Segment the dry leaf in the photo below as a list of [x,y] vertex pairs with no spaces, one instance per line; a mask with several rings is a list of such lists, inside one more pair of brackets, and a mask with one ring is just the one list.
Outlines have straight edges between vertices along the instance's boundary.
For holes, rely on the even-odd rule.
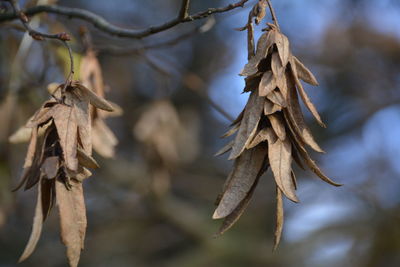
[[217,208],[214,213],[213,218],[216,219],[223,218],[227,216],[233,212],[240,203],[246,196],[250,190],[257,178],[263,174],[259,172],[263,169],[263,165],[266,154],[266,147],[261,145],[253,149],[244,151],[241,156],[237,159],[238,163],[235,167],[233,172],[232,177],[222,198]]
[[41,186],[38,186],[37,202],[36,204],[35,213],[33,221],[32,231],[28,242],[25,248],[23,253],[19,259],[18,261],[19,263],[23,261],[29,257],[31,255],[35,248],[40,237],[44,218],[43,218],[42,197],[42,192]]
[[59,169],[59,157],[57,156],[51,156],[53,157],[49,157],[44,160],[42,165],[41,166],[41,170],[45,177],[49,179],[52,179],[56,177]]
[[299,202],[295,192],[295,188],[291,176],[291,164],[292,160],[291,153],[292,147],[290,142],[287,138],[284,142],[279,139],[275,141],[269,138],[268,143],[268,156],[272,171],[274,175],[275,180],[278,186],[282,191],[289,199],[295,202]]
[[241,216],[247,207],[250,201],[256,187],[258,183],[259,177],[258,177],[249,191],[246,196],[230,214],[226,217],[225,217],[223,222],[218,232],[215,236],[221,235],[232,227],[234,224]]
[[282,191],[278,188],[280,187],[276,187],[276,202],[277,200],[276,209],[276,225],[275,234],[274,245],[273,250],[275,251],[279,245],[282,233],[284,221],[284,211],[283,206]]
[[75,172],[78,168],[77,151],[77,135],[78,127],[76,119],[76,116],[72,107],[61,104],[57,104],[53,109],[53,116],[58,135],[60,139],[60,144],[62,148],[63,152],[63,156],[65,161],[66,167]]
[[275,43],[277,47],[281,61],[283,66],[286,66],[289,61],[290,56],[290,52],[289,41],[287,37],[281,33],[277,32],[276,31],[275,38]]
[[319,84],[317,80],[310,70],[301,62],[294,56],[293,57],[293,61],[295,64],[297,72],[299,79],[300,79],[309,84],[316,86],[320,85]]
[[309,98],[302,85],[299,79],[298,80],[297,71],[295,65],[295,64],[292,60],[291,64],[293,73],[293,77],[295,80],[296,85],[302,99],[305,105],[309,110],[317,121],[321,127],[327,128],[326,127],[326,126],[322,121],[322,120],[318,112],[313,104]]
[[29,128],[25,126],[23,126],[20,128],[8,138],[8,141],[13,144],[15,144],[27,142],[30,140],[30,137],[32,133],[32,128]]
[[274,103],[267,99],[265,99],[264,106],[264,115],[269,115],[282,110],[282,107],[278,105],[274,104]]
[[107,101],[103,98],[97,95],[92,91],[80,83],[76,81],[71,83],[71,86],[74,88],[79,89],[82,96],[87,97],[87,98],[91,104],[97,108],[107,111],[113,111],[113,106]]
[[267,96],[268,99],[275,104],[280,106],[281,107],[286,107],[287,105],[287,103],[284,97],[280,91],[276,90],[275,90],[271,92],[270,92]]
[[272,31],[268,31],[261,36],[257,44],[257,47],[255,56],[251,58],[244,68],[240,74],[242,76],[250,76],[255,75],[258,71],[258,66],[261,60],[265,58],[269,49],[272,45],[273,44],[273,40]]
[[95,159],[89,155],[82,149],[78,147],[77,150],[77,156],[79,164],[84,167],[96,169],[97,168],[99,168],[99,166]]
[[84,239],[87,225],[86,216],[86,211],[84,202],[82,184],[74,181],[70,190],[67,189],[63,181],[57,179],[56,184],[56,193],[60,219],[61,237],[62,241],[67,248],[67,256],[70,267],[77,267],[79,260],[81,251],[84,247]]
[[252,141],[247,148],[250,149],[255,147],[259,144],[263,142],[268,140],[269,138],[273,138],[275,135],[272,129],[270,128],[265,128],[261,130],[260,130],[253,140]]
[[233,140],[230,142],[221,149],[216,153],[215,154],[214,156],[219,156],[224,154],[230,151],[231,150],[234,143],[234,140]]
[[292,133],[300,138],[302,143],[304,143],[308,145],[317,152],[324,153],[324,152],[321,148],[317,143],[311,133],[311,132],[305,123],[304,119],[299,102],[295,86],[290,77],[289,76],[287,80],[288,86],[288,103],[289,103],[287,112],[285,112],[285,116],[288,120],[289,125],[293,125],[293,129],[294,133]]
[[281,141],[284,141],[286,138],[286,132],[284,122],[281,117],[281,114],[279,114],[275,113],[275,114],[268,115],[268,118],[270,122],[275,133]]
[[234,145],[233,145],[231,153],[229,157],[230,160],[239,157],[244,150],[247,144],[250,143],[253,138],[257,128],[261,115],[264,106],[263,99],[259,97],[257,91],[250,93],[249,101],[246,106],[243,118],[238,132],[236,136]]
[[231,129],[221,136],[221,138],[225,138],[231,136],[237,132],[240,127],[240,123],[238,123],[234,125],[233,126]]
[[275,77],[271,71],[268,71],[263,74],[263,75],[260,83],[258,88],[259,90],[259,95],[260,97],[264,97],[266,96],[276,88],[276,86],[277,86]]

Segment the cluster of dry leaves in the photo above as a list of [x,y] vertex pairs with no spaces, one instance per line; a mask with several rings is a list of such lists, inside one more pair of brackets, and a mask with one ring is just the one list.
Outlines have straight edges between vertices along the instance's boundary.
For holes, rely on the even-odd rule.
[[[223,191],[217,201],[217,207],[213,215],[214,219],[224,219],[219,233],[223,233],[237,221],[247,206],[261,175],[270,167],[275,179],[277,195],[277,224],[275,234],[275,249],[279,243],[283,225],[283,204],[282,195],[295,202],[299,202],[296,193],[296,178],[292,168],[293,160],[303,169],[307,166],[324,181],[335,186],[339,186],[325,175],[311,158],[306,148],[307,146],[318,152],[324,152],[312,136],[310,129],[306,126],[300,105],[298,95],[320,125],[325,127],[315,107],[310,100],[302,85],[301,80],[312,85],[319,85],[313,74],[291,53],[288,38],[280,32],[279,28],[274,24],[268,24],[268,27],[258,41],[255,53],[253,47],[249,47],[250,58],[240,75],[245,76],[246,85],[244,91],[250,93],[249,99],[244,109],[237,119],[233,122],[231,130],[223,136],[227,137],[236,133],[235,138],[224,147],[217,155],[223,154],[230,151],[229,159],[234,161],[234,166],[224,186]],[[253,12],[259,10],[259,6],[252,11],[250,18],[255,17],[258,24],[266,12]]]
[[104,99],[103,82],[100,67],[94,53],[89,50],[83,59],[80,68],[80,81],[74,81],[59,85],[50,84],[49,89],[52,93],[52,98],[44,103],[38,111],[29,119],[27,124],[10,137],[11,142],[23,141],[26,135],[30,133],[30,139],[21,180],[15,190],[22,187],[26,190],[37,186],[37,200],[31,236],[25,249],[19,261],[25,260],[33,251],[40,237],[43,223],[48,216],[54,204],[58,205],[62,241],[67,248],[67,256],[70,266],[78,266],[81,251],[84,246],[84,241],[87,222],[82,183],[87,178],[93,174],[88,170],[100,167],[92,156],[92,148],[105,157],[111,157],[114,153],[114,148],[117,143],[116,138],[104,122],[107,113],[120,113],[119,108]]
[[[198,152],[197,137],[197,125],[195,116],[186,111],[185,114],[188,115],[186,121],[184,116],[180,116],[172,103],[166,99],[161,99],[153,102],[144,109],[133,130],[133,134],[140,142],[143,148],[143,152],[150,174],[152,178],[151,185],[153,192],[161,196],[169,190],[171,174],[180,164],[192,161]],[[187,144],[191,144],[188,148]]]

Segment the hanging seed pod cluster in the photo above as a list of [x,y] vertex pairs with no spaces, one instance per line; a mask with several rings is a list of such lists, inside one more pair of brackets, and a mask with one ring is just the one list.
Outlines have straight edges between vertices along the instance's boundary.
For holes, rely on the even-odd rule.
[[19,260],[20,262],[28,258],[34,250],[40,238],[43,223],[56,202],[59,211],[61,240],[67,248],[67,257],[70,266],[77,266],[84,243],[86,228],[86,212],[82,182],[93,174],[89,169],[95,169],[100,167],[92,156],[92,149],[104,157],[112,157],[117,143],[116,137],[104,122],[105,118],[122,114],[122,110],[119,106],[104,99],[104,87],[101,69],[94,51],[88,48],[79,67],[79,75],[80,81],[73,81],[67,80],[65,84],[60,84],[53,83],[48,86],[48,91],[53,97],[49,100],[44,102],[41,108],[29,119],[27,123],[9,138],[10,143],[29,142],[28,148],[21,180],[15,190],[37,188],[37,200],[31,235],[24,251]]
[[248,101],[243,111],[233,123],[232,128],[224,137],[236,134],[232,142],[223,148],[217,155],[230,152],[229,159],[234,161],[233,168],[217,201],[217,207],[213,215],[214,219],[224,219],[223,223],[219,232],[221,234],[231,227],[238,219],[245,209],[262,174],[270,167],[276,184],[277,198],[277,224],[275,234],[275,249],[279,243],[283,224],[283,195],[295,202],[299,202],[296,192],[296,178],[292,168],[292,163],[296,162],[302,169],[308,168],[324,181],[335,186],[339,186],[325,175],[310,157],[307,147],[319,152],[323,152],[313,137],[310,130],[305,123],[299,101],[299,95],[305,105],[321,126],[326,127],[303,87],[301,80],[312,85],[318,85],[316,78],[291,52],[288,38],[281,33],[272,8],[270,5],[275,24],[267,23],[268,27],[258,40],[255,52],[252,46],[253,40],[253,17],[258,24],[265,14],[264,10],[269,2],[260,0],[250,13],[248,24],[243,29],[248,29],[249,60],[240,75],[245,76],[246,85],[244,91],[250,93]]
[[24,128],[31,128],[31,136],[26,157],[21,181],[16,190],[22,187],[27,190],[37,185],[37,200],[31,236],[20,260],[25,260],[33,251],[40,237],[43,224],[55,202],[59,211],[61,234],[61,238],[67,249],[67,255],[70,266],[77,266],[83,246],[86,228],[86,214],[82,184],[83,180],[93,175],[88,169],[94,169],[99,167],[97,163],[92,156],[92,122],[90,106],[106,111],[112,111],[113,107],[105,100],[97,95],[77,81],[67,84],[59,85],[53,99],[46,101],[38,111],[30,118]]

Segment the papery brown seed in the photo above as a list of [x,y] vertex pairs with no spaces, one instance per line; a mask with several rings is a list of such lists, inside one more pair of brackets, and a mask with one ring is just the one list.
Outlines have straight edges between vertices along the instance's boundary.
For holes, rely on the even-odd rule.
[[31,235],[22,255],[21,256],[18,261],[19,263],[23,261],[29,257],[32,253],[34,250],[41,235],[43,223],[43,219],[42,198],[42,191],[41,184],[39,183],[37,196],[37,200],[33,222]]
[[259,145],[255,148],[250,150],[245,150],[240,157],[236,160],[234,169],[229,183],[226,187],[226,190],[218,206],[213,215],[213,219],[218,219],[223,218],[231,214],[242,201],[250,191],[257,178],[262,175],[263,164],[266,156],[266,146]]
[[84,246],[84,241],[87,223],[85,206],[83,194],[82,183],[71,181],[72,185],[70,190],[67,189],[64,183],[60,179],[56,179],[56,186],[57,202],[59,211],[61,234],[61,239],[67,250],[67,256],[70,267],[77,267],[80,257],[80,253]]

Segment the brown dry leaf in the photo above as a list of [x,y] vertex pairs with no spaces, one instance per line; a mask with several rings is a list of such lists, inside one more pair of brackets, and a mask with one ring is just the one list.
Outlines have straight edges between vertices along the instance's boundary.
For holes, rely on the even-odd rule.
[[288,124],[293,126],[294,135],[299,136],[301,142],[308,145],[317,152],[324,153],[323,149],[318,145],[313,136],[310,130],[305,123],[304,119],[299,102],[295,86],[291,78],[289,77],[287,78],[288,88],[288,107],[289,111],[285,112],[285,116],[288,120]]
[[122,107],[115,103],[111,101],[108,101],[111,105],[113,109],[113,111],[109,111],[97,110],[98,113],[99,111],[102,118],[116,117],[120,116],[124,114]]
[[239,157],[244,150],[247,144],[249,144],[253,138],[256,132],[263,110],[264,105],[263,98],[258,96],[258,92],[254,90],[250,95],[248,102],[246,106],[243,118],[238,132],[235,138],[235,142],[232,148],[231,153],[229,157],[230,160]]
[[303,162],[300,157],[297,151],[296,146],[292,146],[292,155],[293,159],[296,163],[302,170],[306,170],[305,166],[304,166]]
[[281,61],[283,66],[286,66],[289,61],[290,57],[290,47],[288,38],[280,32],[274,31],[275,32],[275,43],[277,47]]
[[234,211],[243,200],[249,192],[254,184],[257,178],[262,175],[263,164],[266,156],[266,145],[259,145],[253,149],[244,151],[240,157],[236,159],[237,163],[233,172],[229,183],[218,206],[213,215],[213,219],[218,219],[226,217]]
[[286,82],[285,71],[286,67],[282,66],[281,60],[279,58],[278,53],[274,52],[276,53],[273,53],[271,61],[271,68],[273,73],[276,80],[276,86],[279,88],[281,93],[285,96],[287,95],[287,89]]
[[[20,181],[17,186],[12,191],[16,191],[24,185],[25,185],[25,190],[26,190],[30,188],[36,184],[39,180],[40,174],[40,166],[43,156],[45,141],[47,135],[48,135],[49,131],[47,128],[45,132],[43,135],[38,135],[36,142],[36,147],[31,166],[24,168]],[[28,156],[29,152],[28,154],[27,152],[27,158]]]
[[91,155],[92,151],[92,125],[91,112],[90,112],[88,99],[85,96],[79,95],[77,90],[71,90],[71,92],[66,91],[65,95],[68,100],[67,104],[71,105],[75,114],[76,121],[78,125],[78,131],[80,144],[87,154]]
[[287,106],[287,103],[284,97],[281,92],[277,90],[274,90],[268,94],[267,97],[269,100],[275,104],[280,106],[284,108],[285,107]]
[[77,156],[79,164],[84,167],[91,168],[95,169],[100,167],[94,158],[86,153],[84,150],[78,147],[77,150]]
[[291,153],[292,148],[291,144],[289,140],[282,141],[276,137],[276,142],[272,139],[268,139],[268,156],[272,171],[274,175],[275,181],[286,197],[295,202],[299,202],[295,192],[295,188],[291,176],[291,164],[292,160]]
[[259,144],[263,142],[268,140],[269,138],[273,138],[275,135],[272,129],[273,128],[267,127],[269,128],[265,128],[259,131],[252,141],[248,146],[247,149],[250,149],[255,147]]
[[262,73],[257,73],[256,75],[248,77],[245,78],[245,89],[244,87],[243,92],[249,92],[254,90],[259,87],[259,84],[262,77]]
[[249,60],[240,74],[242,76],[250,76],[255,75],[258,71],[258,66],[261,60],[265,58],[267,55],[269,48],[272,46],[273,42],[273,31],[268,31],[261,36],[257,44],[256,55]]
[[224,154],[228,152],[232,149],[234,142],[234,140],[231,141],[222,148],[216,153],[215,154],[214,156],[219,156]]
[[271,123],[273,129],[275,133],[281,141],[284,141],[286,138],[286,132],[284,122],[282,118],[281,119],[281,114],[279,114],[275,113],[275,114],[268,115],[268,118]]
[[302,99],[305,105],[309,110],[314,117],[316,119],[320,126],[326,128],[326,126],[323,122],[316,108],[313,104],[309,98],[302,85],[298,77],[298,76],[295,63],[293,59],[291,63],[292,69],[293,77],[295,80],[296,85]]
[[279,83],[278,81],[280,80],[283,75],[285,71],[285,67],[283,66],[281,61],[277,52],[275,52],[272,54],[271,63],[271,69],[277,81],[277,85]]
[[115,147],[118,143],[118,141],[114,134],[104,122],[103,120],[94,120],[93,122],[92,133],[92,138],[93,146],[94,150],[102,156],[106,158],[110,158],[114,157],[115,153]]
[[[37,127],[48,122],[51,118],[52,116],[51,107],[54,106],[55,102],[53,101],[47,101],[42,107],[33,117],[29,119],[26,125],[26,127],[33,128],[33,127]],[[47,103],[48,105],[49,103],[50,107],[46,106]]]
[[282,191],[278,188],[280,187],[276,187],[276,202],[277,200],[276,209],[276,224],[275,235],[273,251],[275,251],[279,245],[282,233],[284,221],[284,211],[283,204]]
[[300,146],[296,146],[298,150],[305,162],[312,171],[319,177],[324,181],[334,186],[342,186],[342,185],[335,182],[325,175],[317,165],[314,160],[312,160],[308,153],[306,149]]
[[98,95],[101,97],[104,97],[104,85],[101,68],[96,56],[95,52],[91,50],[88,50],[83,58],[82,58],[80,66],[80,78],[84,86],[91,89]]
[[258,88],[259,90],[259,95],[260,97],[264,97],[266,96],[276,88],[277,86],[275,77],[271,71],[268,71],[263,74],[263,75],[260,83]]
[[73,108],[69,106],[62,104],[57,104],[53,109],[53,117],[57,132],[60,139],[60,144],[62,148],[64,160],[67,168],[75,172],[78,168],[77,151],[77,139],[78,125],[76,120],[76,116]]
[[237,125],[238,123],[239,125],[244,116],[245,108],[244,108],[234,121],[230,124],[231,127]]
[[92,176],[92,174],[87,168],[80,166],[78,172],[79,173],[74,174],[74,179],[80,182],[84,182],[83,181],[91,176]]
[[293,170],[293,168],[291,171],[291,175],[292,179],[295,189],[296,191],[297,189],[297,181],[296,176]]
[[293,60],[296,65],[296,68],[299,79],[300,79],[307,83],[311,85],[318,86],[319,84],[317,80],[310,70],[297,58],[294,56],[293,55]]
[[10,136],[9,135],[8,141],[13,144],[24,143],[29,141],[32,133],[32,128],[29,128],[25,126],[22,126],[15,132]]
[[43,222],[47,218],[54,204],[55,200],[55,181],[54,179],[50,180],[46,179],[42,179],[41,184],[42,203],[43,217]]
[[269,115],[282,110],[282,107],[278,105],[274,104],[274,103],[267,99],[265,99],[264,106],[264,115]]
[[107,111],[113,111],[113,106],[107,101],[103,98],[97,95],[92,91],[77,81],[71,82],[71,86],[75,88],[80,90],[81,95],[87,97],[88,101],[94,106],[97,108]]
[[240,123],[236,123],[238,124],[233,125],[233,127],[224,134],[220,137],[222,138],[225,138],[231,136],[237,132],[240,127]]
[[84,202],[82,184],[78,182],[71,181],[72,185],[69,191],[62,180],[58,179],[56,181],[56,188],[57,202],[59,211],[61,234],[62,243],[67,247],[67,256],[70,267],[77,267],[79,260],[81,251],[84,247],[84,241],[87,223],[86,216],[86,211]]
[[40,185],[40,183],[38,187],[37,200],[33,222],[31,235],[22,255],[21,256],[18,261],[19,263],[23,261],[29,257],[32,253],[34,250],[41,235],[42,228],[44,219],[43,217],[42,198],[42,189]]
[[245,197],[238,205],[228,216],[224,218],[223,222],[219,230],[215,235],[215,237],[221,235],[231,228],[237,221],[241,216],[247,207],[250,201],[258,182],[260,176],[259,176],[254,183],[250,190]]
[[27,153],[25,159],[24,166],[22,167],[27,168],[28,168],[32,166],[33,161],[37,147],[38,129],[37,127],[36,127],[32,129],[31,134],[30,142],[29,144]]
[[51,157],[47,157],[43,162],[41,166],[41,170],[47,179],[52,179],[56,177],[59,169],[59,157],[57,156],[53,156]]

